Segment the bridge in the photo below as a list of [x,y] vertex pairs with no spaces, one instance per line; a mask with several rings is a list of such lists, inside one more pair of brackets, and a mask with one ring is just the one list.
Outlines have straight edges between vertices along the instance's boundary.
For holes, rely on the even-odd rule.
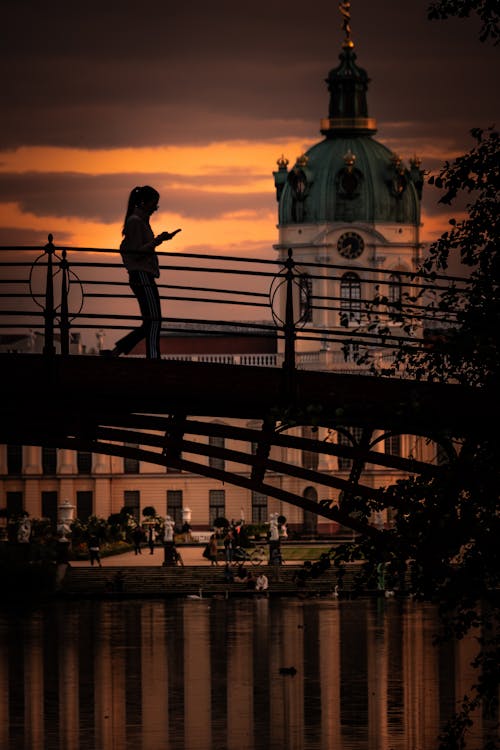
[[[131,300],[121,264],[111,250],[79,249],[57,251],[51,236],[43,248],[4,248],[1,326],[12,350],[0,353],[3,386],[0,401],[0,443],[49,446],[131,458],[194,473],[268,495],[364,533],[378,533],[376,529],[343,511],[342,502],[319,504],[284,489],[269,480],[270,473],[281,473],[341,492],[340,497],[356,495],[383,502],[383,492],[362,482],[363,468],[369,465],[432,478],[453,464],[459,475],[464,444],[497,425],[498,405],[489,393],[454,384],[417,381],[402,376],[381,378],[348,362],[349,372],[305,369],[311,352],[300,350],[299,342],[315,342],[327,359],[330,345],[341,343],[348,360],[351,347],[391,352],[400,347],[429,347],[429,338],[422,334],[405,335],[388,292],[381,295],[380,284],[403,283],[387,279],[377,284],[377,326],[373,326],[373,296],[354,300],[312,297],[290,253],[283,262],[171,253],[162,269],[170,284],[160,286],[170,311],[176,303],[191,308],[216,309],[216,316],[202,318],[170,316],[163,321],[169,334],[191,332],[221,338],[235,323],[218,316],[222,307],[259,309],[261,320],[240,323],[245,336],[276,341],[275,367],[217,361],[217,357],[164,356],[161,360],[99,357],[99,352],[73,355],[71,342],[75,331],[114,331],[134,326],[137,316],[114,311]],[[445,466],[381,452],[376,447],[386,436],[412,433],[440,444],[446,456]],[[272,448],[284,448],[351,459],[349,478],[271,458]],[[408,306],[421,331],[449,325],[451,312],[436,314],[413,293]],[[314,326],[311,311],[335,310],[348,319],[348,325]],[[12,341],[42,330],[43,351],[16,351]],[[171,283],[172,279],[189,275],[218,278],[218,284]],[[341,432],[349,438],[341,443],[314,438],[319,428]],[[231,461],[247,471],[233,472],[205,463],[207,457]],[[321,279],[343,273],[343,267],[318,264],[314,272]],[[208,442],[213,437],[240,442],[241,450],[231,450]],[[403,280],[407,288],[424,288],[424,282],[413,277]],[[294,427],[310,426],[310,437],[296,436]],[[237,420],[260,424],[255,430],[233,423]],[[437,280],[431,292],[435,296],[444,286]],[[231,420],[228,424],[206,419]],[[353,438],[353,427],[362,437]]]

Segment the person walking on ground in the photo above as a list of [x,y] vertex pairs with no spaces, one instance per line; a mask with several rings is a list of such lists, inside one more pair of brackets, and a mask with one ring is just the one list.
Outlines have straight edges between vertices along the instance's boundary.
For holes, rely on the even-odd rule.
[[218,565],[217,559],[218,549],[217,539],[216,534],[212,534],[209,541],[209,557],[212,566]]
[[100,556],[100,547],[98,538],[96,535],[92,535],[89,539],[88,545],[89,549],[90,564],[93,566],[95,561],[99,567],[102,567]]
[[132,540],[133,542],[135,555],[142,554],[141,543],[143,539],[143,534],[142,529],[138,526],[136,526],[132,533]]
[[155,533],[153,527],[154,526],[150,526],[148,532],[148,545],[150,550],[150,554],[153,555],[154,553]]
[[129,353],[142,339],[146,339],[146,355],[148,359],[160,359],[161,303],[155,280],[160,274],[156,248],[165,241],[171,240],[180,229],[171,232],[165,231],[155,237],[149,222],[150,216],[158,209],[159,193],[151,186],[135,187],[130,194],[122,232],[123,238],[120,248],[122,258],[129,275],[129,284],[138,301],[142,318],[142,325],[132,331],[118,341],[113,350],[101,350],[103,356],[116,356]]
[[226,535],[224,539],[225,557],[226,563],[230,564],[232,562],[233,556],[234,535],[232,530],[229,530]]

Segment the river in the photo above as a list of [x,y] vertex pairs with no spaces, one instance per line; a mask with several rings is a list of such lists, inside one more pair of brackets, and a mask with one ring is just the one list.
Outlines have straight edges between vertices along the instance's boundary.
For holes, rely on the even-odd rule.
[[[204,599],[55,602],[29,614],[0,613],[0,748],[12,750],[237,750],[432,750],[441,726],[471,682],[470,662],[476,645],[471,637],[456,644],[432,645],[438,625],[434,607],[398,600],[264,599]],[[480,748],[481,721],[479,717],[472,748]]]

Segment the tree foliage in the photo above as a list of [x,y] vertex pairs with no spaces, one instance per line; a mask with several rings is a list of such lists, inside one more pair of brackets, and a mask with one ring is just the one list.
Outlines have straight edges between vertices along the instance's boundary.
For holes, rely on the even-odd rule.
[[480,36],[479,37],[481,41],[492,40],[496,45],[500,39],[499,17],[500,15],[500,8],[498,0],[433,0],[428,8],[428,18],[432,20],[437,19],[446,19],[450,17],[469,18],[472,12],[477,15],[481,22]]
[[[368,534],[357,543],[343,547],[342,560],[362,560],[365,578],[373,578],[382,563],[388,580],[396,587],[404,580],[408,592],[418,600],[437,602],[443,627],[442,637],[459,639],[472,630],[477,633],[479,648],[476,663],[478,678],[442,735],[440,748],[463,748],[473,718],[480,709],[491,717],[497,716],[500,673],[500,615],[498,606],[500,583],[500,436],[498,425],[487,422],[464,436],[446,435],[453,449],[437,474],[431,478],[423,476],[406,478],[387,488],[376,500],[344,496],[341,511],[368,523],[373,513],[389,508],[394,509],[394,526],[378,535]],[[411,302],[429,300],[439,278],[441,290],[432,300],[437,312],[447,319],[427,347],[402,347],[396,354],[392,371],[404,369],[407,376],[462,384],[488,393],[496,399],[500,372],[500,315],[499,194],[500,190],[499,133],[491,128],[471,131],[475,144],[469,152],[446,165],[428,182],[444,192],[440,202],[452,206],[459,196],[467,196],[466,214],[450,219],[450,228],[432,246],[417,276],[422,283],[420,291],[407,294]],[[451,258],[457,253],[468,274],[460,284],[455,278],[445,285],[442,280]],[[419,322],[406,314],[403,304],[398,311],[398,323],[411,329]],[[498,748],[498,725],[487,742],[487,748]],[[375,311],[382,301],[376,298],[372,306]]]

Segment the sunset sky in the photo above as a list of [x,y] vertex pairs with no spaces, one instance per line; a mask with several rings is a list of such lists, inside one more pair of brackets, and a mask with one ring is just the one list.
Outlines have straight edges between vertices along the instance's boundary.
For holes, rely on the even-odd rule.
[[[328,115],[328,95],[324,78],[337,63],[343,36],[337,2],[279,2],[255,0],[251,3],[150,0],[146,3],[89,0],[85,3],[30,0],[8,0],[3,4],[0,54],[2,61],[2,117],[0,121],[0,244],[43,244],[51,231],[57,243],[81,247],[117,247],[127,195],[134,185],[151,184],[161,191],[160,211],[152,218],[155,231],[183,227],[170,249],[187,252],[248,254],[273,257],[272,243],[277,240],[277,211],[272,173],[282,152],[291,161],[320,139],[319,119]],[[473,20],[427,21],[427,0],[351,1],[353,37],[359,65],[367,70],[371,80],[368,96],[369,113],[379,121],[377,138],[407,160],[416,152],[431,171],[471,146],[470,127],[498,123],[498,100],[492,88],[497,69],[498,48],[478,42],[478,24]],[[425,189],[423,239],[433,238],[450,214],[436,206],[437,190]]]

